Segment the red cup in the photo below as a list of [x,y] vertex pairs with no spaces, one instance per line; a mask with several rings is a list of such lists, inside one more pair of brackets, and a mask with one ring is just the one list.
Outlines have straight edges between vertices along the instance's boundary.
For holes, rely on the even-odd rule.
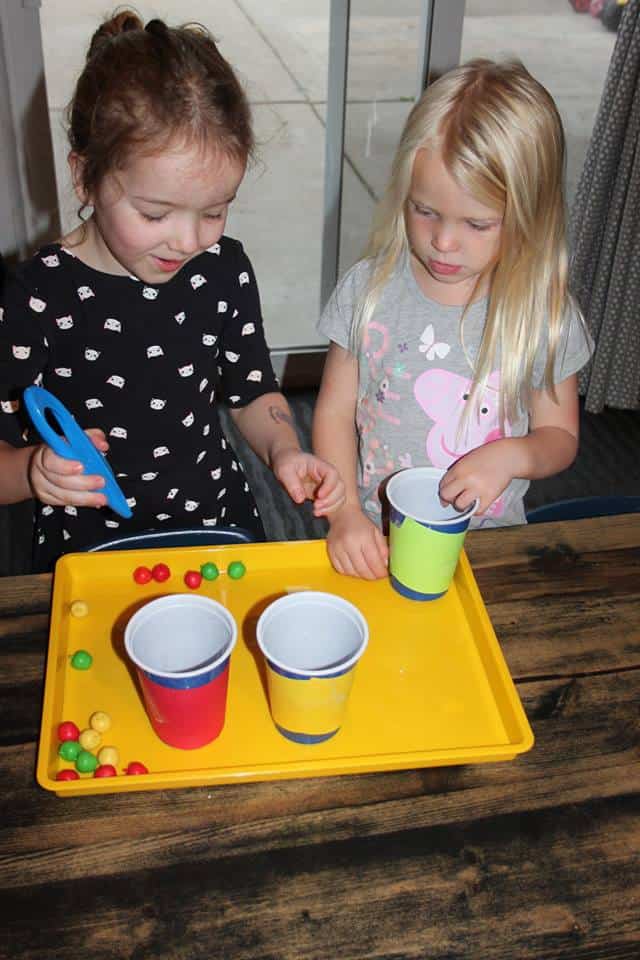
[[225,720],[230,657],[237,639],[237,626],[230,612],[215,600],[201,596],[173,594],[150,601],[132,616],[125,629],[125,648],[130,659],[136,666],[143,693],[146,711],[155,733],[168,745],[182,749],[194,749],[205,745],[218,737],[223,728]]

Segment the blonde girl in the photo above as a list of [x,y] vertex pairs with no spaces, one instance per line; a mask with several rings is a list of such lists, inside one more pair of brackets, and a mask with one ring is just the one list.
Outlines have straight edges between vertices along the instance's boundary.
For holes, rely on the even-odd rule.
[[335,568],[343,573],[372,579],[386,575],[387,545],[383,534],[384,482],[391,473],[409,466],[431,465],[447,470],[440,487],[441,499],[463,509],[478,498],[477,527],[525,523],[523,498],[531,479],[549,476],[569,467],[577,452],[579,423],[576,373],[589,358],[591,346],[568,290],[563,188],[564,136],[557,109],[547,90],[519,63],[475,60],[449,72],[429,88],[410,113],[395,156],[389,186],[378,208],[365,255],[342,279],[325,309],[318,328],[331,340],[314,419],[314,449],[340,469],[346,486],[346,501],[330,519],[328,549]]

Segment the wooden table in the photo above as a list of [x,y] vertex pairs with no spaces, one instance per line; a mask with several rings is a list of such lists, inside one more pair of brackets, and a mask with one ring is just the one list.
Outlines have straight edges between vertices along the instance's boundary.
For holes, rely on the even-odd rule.
[[0,853],[1,957],[16,960],[92,960],[174,958],[181,960],[351,960],[356,958],[442,960],[637,959],[640,955],[640,515],[474,533],[467,540],[469,558],[537,740],[531,752],[512,762],[354,776],[61,799],[37,787],[34,778],[51,580],[49,576],[0,579],[0,634],[2,833]]

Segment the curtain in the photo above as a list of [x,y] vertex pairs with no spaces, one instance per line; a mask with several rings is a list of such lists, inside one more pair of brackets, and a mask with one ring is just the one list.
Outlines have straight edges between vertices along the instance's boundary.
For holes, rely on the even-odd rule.
[[595,123],[570,216],[570,286],[584,313],[585,319],[595,341],[595,352],[589,364],[580,374],[580,393],[585,396],[585,409],[591,412],[600,412],[605,405],[625,409],[640,409],[640,0],[629,0],[623,12]]

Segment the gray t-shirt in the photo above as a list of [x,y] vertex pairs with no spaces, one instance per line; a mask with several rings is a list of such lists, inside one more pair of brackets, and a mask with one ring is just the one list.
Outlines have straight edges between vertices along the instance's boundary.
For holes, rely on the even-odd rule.
[[[356,420],[359,442],[357,479],[363,511],[378,525],[381,519],[380,484],[390,474],[404,467],[433,465],[444,470],[470,450],[503,436],[522,436],[528,433],[529,419],[525,411],[501,430],[499,412],[499,370],[493,370],[480,401],[478,417],[472,413],[464,430],[458,427],[472,381],[472,364],[476,358],[486,318],[487,298],[476,301],[466,312],[463,327],[464,347],[461,338],[462,307],[446,306],[427,298],[418,285],[406,254],[384,288],[366,332],[358,359],[359,385]],[[343,277],[329,301],[317,326],[321,334],[348,350],[354,309],[370,275],[371,261],[360,261]],[[577,372],[588,360],[593,346],[577,313],[569,309],[556,358],[553,381],[557,383]],[[523,500],[529,481],[515,478],[482,517],[473,518],[472,526],[499,526],[526,523]],[[534,366],[534,386],[542,386],[546,351],[541,351]]]

